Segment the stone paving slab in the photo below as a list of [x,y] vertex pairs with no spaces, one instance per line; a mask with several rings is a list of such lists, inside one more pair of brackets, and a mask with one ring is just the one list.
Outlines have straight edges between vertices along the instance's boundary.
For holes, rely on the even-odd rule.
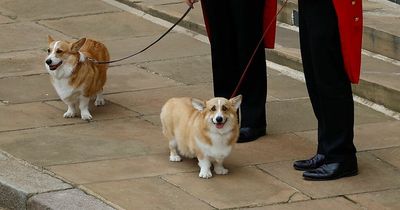
[[0,161],[0,168],[3,170],[0,170],[0,206],[12,209],[25,209],[26,202],[29,197],[34,194],[58,190],[62,190],[71,188],[70,185],[41,172],[23,163],[9,159],[11,160]]
[[[182,58],[203,55],[210,55],[210,50],[209,45],[181,34],[171,32],[155,45],[151,48],[141,54],[124,61],[119,62],[118,65],[130,63],[144,62],[155,61]],[[139,51],[146,47],[151,43],[158,39],[161,34],[167,30],[166,28],[156,28],[163,31],[145,36],[127,38],[116,40],[110,40],[104,42],[109,49],[112,60],[113,59],[121,58]],[[211,69],[211,66],[206,69]]]
[[393,147],[391,148],[371,151],[371,153],[372,153],[380,159],[386,162],[399,169],[400,169],[400,147]]
[[121,66],[111,67],[108,71],[107,83],[104,88],[104,94],[115,93],[143,90],[152,89],[158,89],[160,88],[176,86],[177,84],[176,82],[170,79],[161,77],[151,72],[141,69],[134,65],[125,65]]
[[[355,127],[355,135],[354,140],[356,147],[359,151],[378,149],[400,146],[400,129],[398,129],[400,125],[400,121],[391,121],[389,120],[385,122],[367,124],[357,125]],[[295,134],[298,135],[312,142],[317,143],[317,132],[315,131],[299,132]]]
[[13,20],[8,17],[1,15],[0,16],[0,24],[2,24],[14,22]]
[[[314,154],[316,149],[316,145],[305,140],[293,134],[287,133],[289,134],[268,135],[261,138],[259,140],[248,143],[242,144],[236,144],[230,156],[225,161],[227,167],[236,167],[266,163],[278,162],[288,160],[293,160],[306,158],[310,157]],[[286,145],[292,145],[289,147]]]
[[155,114],[159,115],[162,106],[169,98],[174,97],[196,97],[202,99],[206,99],[212,97],[212,89],[209,83],[205,84],[191,86],[181,85],[176,87],[172,87],[155,89],[139,91],[132,92],[107,95],[107,99],[113,102],[145,115]]
[[316,199],[336,196],[378,191],[400,188],[400,172],[382,161],[376,159],[373,155],[364,152],[358,154],[359,175],[345,178],[333,181],[313,182],[307,181],[302,178],[302,172],[294,170],[292,166],[292,161],[260,165],[259,167],[278,179],[283,180],[288,184],[309,196]]
[[205,202],[169,183],[158,177],[153,177],[149,178],[133,179],[127,180],[85,185],[85,187],[99,194],[107,200],[112,200],[114,204],[118,205],[123,209],[150,209],[148,210],[157,209],[169,209],[173,210],[177,209],[188,210],[186,209],[201,210],[214,209]]
[[215,175],[210,179],[202,179],[198,178],[198,172],[192,173],[185,173],[166,176],[163,176],[164,179],[181,189],[217,208],[227,208],[242,207],[258,205],[264,205],[276,203],[289,202],[291,197],[299,192],[290,186],[267,174],[254,167],[244,167],[242,168],[232,168],[228,175]]
[[[115,13],[110,13],[91,15],[65,18],[58,20],[48,20],[40,21],[39,23],[58,31],[61,31],[66,34],[75,38],[88,37],[99,41],[120,39],[130,37],[137,37],[154,35],[163,33],[164,28],[144,20],[140,17],[129,14],[125,12],[113,12]],[[55,39],[59,39],[59,37],[54,37]]]
[[129,119],[97,121],[89,123],[81,123],[73,125],[61,126],[19,131],[20,132],[7,132],[1,134],[0,149],[16,156],[38,166],[47,166],[91,161],[136,156],[156,154],[164,153],[169,145],[160,143],[165,140],[160,129],[143,120]]
[[0,99],[4,101],[8,101],[10,103],[24,103],[59,99],[50,81],[49,75],[45,74],[36,75],[15,77],[8,77],[0,79]]
[[[46,73],[44,65],[44,59],[47,54],[44,50],[36,50],[32,51],[13,52],[9,53],[0,53],[0,65],[2,69],[0,73],[0,78],[6,77],[17,76],[29,75],[38,74],[42,74]],[[43,47],[46,47],[46,44],[43,39]]]
[[362,209],[361,207],[345,199],[346,198],[336,197],[338,198],[323,199],[306,201],[290,203],[288,204],[283,204],[266,206],[262,207],[250,208],[248,209],[255,210],[307,210],[314,209],[335,210],[347,210]]
[[28,200],[27,205],[27,209],[33,210],[50,209],[74,209],[97,210],[110,210],[114,209],[96,198],[90,195],[85,194],[83,191],[76,189],[71,189],[69,190],[60,191],[56,192],[46,193],[35,195]]
[[8,105],[0,106],[0,131],[19,130],[24,129],[28,129],[38,127],[50,126],[66,124],[67,121],[62,117],[62,113],[56,109],[41,102],[24,104],[12,105]]
[[400,209],[400,190],[398,189],[396,190],[391,190],[379,192],[366,193],[347,196],[345,196],[352,200],[356,202],[363,207],[367,209],[377,209],[375,210],[384,209],[391,209],[393,210]]
[[172,79],[172,80],[189,85],[194,85],[198,84],[205,83],[212,81],[211,60],[210,55],[188,57],[176,59],[172,59],[142,63],[137,64],[142,68],[152,72],[158,73],[160,76]]
[[[54,0],[50,1],[44,0],[35,0],[35,4],[29,4],[24,0],[0,0],[0,11],[4,10],[8,11],[8,14],[16,18],[17,21],[39,20],[44,19],[52,19],[64,17],[81,15],[85,15],[93,13],[101,13],[115,11],[119,11],[118,9],[107,4],[101,1],[95,0],[84,0],[86,1],[72,0],[67,1],[59,0]],[[59,7],[62,5],[62,8]]]
[[47,48],[47,37],[49,34],[60,38],[66,39],[66,36],[58,32],[54,31],[32,22],[18,22],[20,23],[8,24],[4,24],[0,25],[0,39],[2,40],[0,43],[0,53],[13,51],[17,51],[37,49],[42,49],[43,47]]
[[49,170],[77,184],[84,184],[100,182],[105,182],[123,180],[137,178],[150,177],[168,174],[197,171],[198,169],[197,160],[188,160],[186,159],[182,162],[177,163],[169,161],[168,143],[166,139],[161,139],[159,144],[164,144],[165,146],[164,154],[158,155],[139,156],[130,158],[117,159],[80,163],[64,165],[59,165],[48,167]]

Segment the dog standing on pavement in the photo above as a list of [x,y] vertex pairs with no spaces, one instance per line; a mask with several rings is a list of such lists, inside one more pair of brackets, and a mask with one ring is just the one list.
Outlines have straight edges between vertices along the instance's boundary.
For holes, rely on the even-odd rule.
[[162,108],[160,116],[163,133],[169,141],[170,154],[169,161],[181,161],[180,155],[191,158],[197,157],[200,170],[199,177],[204,178],[212,178],[211,166],[212,162],[215,174],[227,174],[228,170],[223,165],[223,161],[230,153],[239,136],[239,125],[237,111],[241,104],[242,96],[240,95],[229,100],[219,97],[204,101],[192,98],[173,98],[168,100]]
[[91,98],[96,96],[95,105],[100,106],[105,104],[102,94],[106,80],[106,76],[108,65],[104,64],[99,65],[88,59],[89,58],[99,61],[109,61],[109,54],[107,49],[104,44],[90,39],[83,38],[75,42],[61,41],[56,41],[50,36],[48,36],[48,42],[49,46],[48,50],[48,55],[45,60],[45,65],[46,69],[50,75],[52,84],[62,101],[68,106],[68,110],[64,113],[64,117],[67,118],[75,117],[77,113],[77,107],[79,107],[82,120],[91,120],[92,117],[89,111],[89,102]]

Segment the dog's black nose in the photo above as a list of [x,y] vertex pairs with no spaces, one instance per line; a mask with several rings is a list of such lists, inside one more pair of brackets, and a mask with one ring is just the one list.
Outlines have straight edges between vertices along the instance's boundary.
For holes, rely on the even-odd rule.
[[221,123],[223,120],[224,119],[220,116],[219,115],[216,119],[217,123]]
[[51,59],[48,59],[44,62],[47,62],[45,63],[49,65],[53,62],[52,61]]

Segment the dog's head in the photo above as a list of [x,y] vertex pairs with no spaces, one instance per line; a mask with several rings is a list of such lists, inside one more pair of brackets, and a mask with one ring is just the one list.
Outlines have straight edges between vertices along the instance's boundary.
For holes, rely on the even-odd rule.
[[49,46],[47,50],[48,55],[45,60],[45,64],[46,68],[49,72],[54,71],[58,69],[63,65],[67,64],[68,65],[72,65],[76,63],[80,58],[80,57],[79,49],[82,47],[86,40],[87,39],[83,38],[75,42],[71,43],[67,41],[56,41],[50,36],[48,36],[48,44]]
[[192,103],[193,107],[203,113],[205,119],[211,128],[212,127],[218,129],[232,129],[233,125],[238,125],[237,111],[240,106],[243,96],[239,95],[235,97],[228,100],[228,99],[220,97],[213,98],[205,102],[198,99],[192,99]]

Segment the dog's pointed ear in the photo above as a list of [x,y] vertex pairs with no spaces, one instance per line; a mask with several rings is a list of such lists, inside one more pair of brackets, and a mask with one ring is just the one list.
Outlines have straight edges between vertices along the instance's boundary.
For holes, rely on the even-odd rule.
[[81,39],[71,44],[71,51],[74,52],[78,52],[83,45],[86,41],[86,38],[81,38]]
[[206,105],[204,101],[200,100],[201,99],[192,98],[191,103],[192,101],[192,105],[196,110],[203,111],[205,109]]
[[48,44],[52,43],[54,40],[49,34],[48,37]]
[[235,97],[230,99],[231,100],[229,100],[232,105],[236,110],[239,109],[240,106],[242,101],[242,95],[239,95]]

